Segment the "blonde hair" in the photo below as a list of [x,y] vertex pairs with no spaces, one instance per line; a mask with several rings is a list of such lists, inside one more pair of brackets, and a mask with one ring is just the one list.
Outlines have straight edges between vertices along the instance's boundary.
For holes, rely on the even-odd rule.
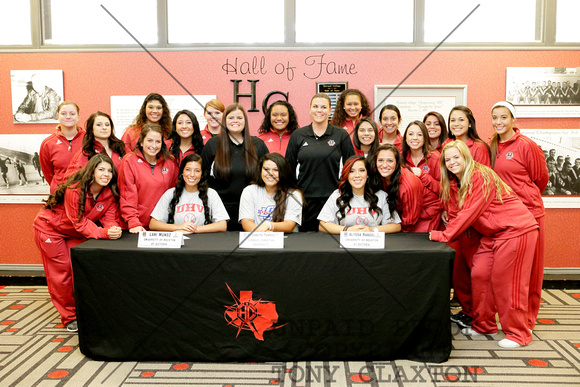
[[[502,195],[505,193],[509,195],[513,194],[513,190],[490,168],[475,161],[473,158],[467,145],[461,141],[457,140],[448,143],[442,150],[440,161],[441,180],[440,181],[440,197],[443,204],[447,204],[450,199],[450,175],[455,176],[459,187],[458,194],[458,208],[461,209],[467,196],[472,194],[473,183],[472,179],[475,169],[479,171],[483,179],[483,191],[486,200],[494,189],[496,198],[503,203]],[[445,154],[451,148],[456,148],[464,160],[464,169],[460,179],[449,171],[445,164]]]

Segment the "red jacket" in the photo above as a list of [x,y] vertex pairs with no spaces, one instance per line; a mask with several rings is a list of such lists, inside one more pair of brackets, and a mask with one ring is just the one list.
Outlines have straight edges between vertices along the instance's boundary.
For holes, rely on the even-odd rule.
[[[450,219],[445,231],[431,231],[431,240],[446,242],[454,241],[471,226],[480,234],[497,239],[507,239],[522,235],[539,227],[530,211],[526,208],[518,197],[514,194],[502,193],[502,202],[496,198],[494,185],[492,180],[490,191],[485,196],[483,189],[484,181],[480,170],[475,169],[472,178],[472,189],[466,198],[462,208],[450,208],[450,212],[455,212],[456,216]],[[451,194],[457,196],[458,189],[455,179],[451,183]],[[457,206],[457,199],[449,201],[448,206]]]
[[207,141],[213,137],[215,136],[208,130],[208,125],[206,125],[204,129],[200,131],[203,140],[204,146],[207,142]]
[[[178,158],[174,160],[179,169],[179,167],[181,162],[184,158],[190,154],[196,153],[195,149],[193,145],[184,152],[180,149],[178,156]],[[169,148],[170,150],[172,143],[172,139],[167,139],[169,140],[165,140],[166,145],[168,150]],[[199,155],[202,152],[198,152]]]
[[75,154],[82,146],[82,142],[85,132],[80,127],[75,137],[70,141],[61,133],[59,125],[54,133],[44,140],[41,145],[39,155],[39,159],[42,171],[46,180],[50,185],[50,193],[55,192],[57,187],[66,180],[66,172],[71,160]]
[[[397,131],[397,135],[396,139],[393,144],[399,151],[399,153],[403,154],[402,153],[402,144],[403,138],[400,132],[401,131]],[[383,142],[383,130],[379,129],[379,140],[382,144]]]
[[[118,202],[115,200],[109,187],[108,186],[103,188],[101,192],[95,200],[90,192],[86,195],[85,204],[85,209],[82,217],[78,221],[78,208],[80,189],[76,187],[66,189],[64,202],[58,205],[53,209],[43,209],[39,212],[34,221],[34,227],[44,233],[78,239],[86,238],[105,239],[109,239],[107,232],[108,228],[119,225],[118,210]],[[99,221],[103,227],[98,226],[94,223]]]
[[150,165],[140,151],[128,153],[123,159],[119,175],[118,183],[121,195],[120,207],[123,220],[128,223],[128,228],[140,226],[147,228],[150,221],[150,215],[162,194],[167,190],[175,186],[177,178],[178,169],[172,156],[164,162],[163,159],[159,159],[152,170]]
[[[483,165],[490,167],[490,154],[489,150],[485,144],[478,141],[474,141],[473,139],[469,139],[464,143],[467,145],[474,160]],[[443,147],[450,142],[455,140],[450,138],[443,143]]]
[[[67,178],[73,174],[78,170],[84,167],[88,162],[88,155],[84,154],[82,149],[79,149],[72,158],[68,167],[66,171],[65,176]],[[118,153],[112,152],[111,158],[118,173],[121,166],[122,158]],[[95,141],[95,149],[96,153],[100,153],[103,151],[103,147],[101,143]]]
[[281,138],[278,133],[271,129],[266,133],[259,134],[258,138],[262,139],[268,148],[269,152],[276,152],[284,156],[286,152],[287,146],[292,133],[288,131],[284,132]]
[[125,144],[127,149],[130,151],[133,151],[136,145],[141,134],[141,131],[142,127],[129,126],[125,131],[121,139]]
[[[398,201],[396,209],[400,216],[401,220],[401,225],[404,232],[408,232],[412,230],[414,225],[416,224],[420,217],[423,205],[423,192],[424,188],[419,178],[406,168],[402,167],[399,182]],[[383,181],[383,190],[385,190],[389,187]]]
[[498,174],[514,191],[536,218],[543,216],[545,212],[541,194],[546,188],[549,180],[549,175],[545,158],[541,149],[534,141],[520,133],[519,129],[514,128],[516,134],[510,139],[502,143],[498,141],[498,151],[494,165],[494,169]]

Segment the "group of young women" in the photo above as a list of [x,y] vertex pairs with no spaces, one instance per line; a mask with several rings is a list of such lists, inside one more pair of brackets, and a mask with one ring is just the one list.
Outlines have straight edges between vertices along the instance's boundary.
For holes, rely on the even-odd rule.
[[195,114],[183,109],[172,118],[163,96],[153,93],[147,96],[133,125],[126,130],[121,141],[115,137],[111,117],[99,111],[88,117],[85,133],[78,125],[80,111],[75,103],[64,101],[59,108],[59,127],[41,146],[41,163],[52,193],[35,222],[36,241],[42,254],[51,296],[69,330],[76,330],[69,248],[87,238],[119,238],[123,228],[135,233],[145,229],[181,232],[188,234],[231,230],[292,232],[297,231],[319,231],[336,234],[342,231],[429,232],[432,240],[447,242],[456,250],[453,285],[463,311],[451,318],[469,335],[497,333],[494,315],[497,309],[506,338],[498,343],[505,348],[529,344],[539,307],[543,269],[544,212],[540,195],[549,179],[543,152],[514,127],[515,109],[509,102],[498,102],[492,109],[492,122],[495,132],[489,146],[479,138],[471,109],[458,105],[451,110],[447,123],[439,112],[428,112],[422,121],[413,121],[400,133],[401,113],[395,105],[385,105],[380,112],[378,125],[372,118],[369,102],[360,90],[350,89],[340,95],[331,121],[331,99],[325,94],[316,94],[310,101],[310,124],[300,128],[292,104],[277,100],[268,109],[256,136],[251,136],[245,109],[239,103],[225,107],[219,100],[208,101],[203,112],[208,125],[201,131]]

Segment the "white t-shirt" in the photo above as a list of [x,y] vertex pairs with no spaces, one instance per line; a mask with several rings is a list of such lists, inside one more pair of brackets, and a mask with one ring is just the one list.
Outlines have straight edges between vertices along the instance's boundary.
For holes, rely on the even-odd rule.
[[376,192],[378,199],[377,206],[382,209],[382,214],[372,213],[369,210],[369,203],[364,200],[364,196],[360,196],[354,195],[350,202],[351,209],[345,208],[345,217],[339,223],[338,218],[338,208],[336,201],[340,194],[337,188],[330,196],[318,216],[318,220],[338,224],[342,226],[347,226],[362,225],[371,227],[375,227],[391,223],[400,223],[401,221],[397,212],[395,211],[392,220],[388,205],[386,192],[380,190]]
[[[273,196],[269,196],[265,188],[253,184],[244,188],[241,195],[239,213],[239,222],[243,219],[252,219],[256,225],[264,221],[272,221],[272,215],[275,209],[275,202]],[[286,210],[284,216],[284,220],[294,221],[297,225],[301,224],[303,204],[301,194],[293,192],[286,198]]]
[[[184,189],[175,210],[174,219],[174,224],[181,224],[187,221],[194,223],[197,227],[205,224],[205,215],[204,206],[199,196],[199,191],[192,193],[188,192]],[[210,209],[211,223],[218,222],[224,220],[229,220],[229,216],[217,192],[213,188],[208,188],[208,205]],[[156,205],[150,216],[161,222],[167,223],[169,210],[169,205],[173,196],[175,188],[171,188],[164,193]]]

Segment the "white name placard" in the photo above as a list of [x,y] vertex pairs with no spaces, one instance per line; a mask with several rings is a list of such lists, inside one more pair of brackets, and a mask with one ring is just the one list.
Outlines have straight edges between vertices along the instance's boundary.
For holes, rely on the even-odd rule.
[[341,248],[356,249],[384,249],[385,245],[385,232],[353,232],[341,231],[340,236],[340,242]]
[[240,232],[239,237],[239,248],[260,249],[284,249],[284,232]]
[[138,244],[138,248],[180,248],[184,243],[184,235],[180,232],[168,232],[146,231],[140,231],[139,234]]

